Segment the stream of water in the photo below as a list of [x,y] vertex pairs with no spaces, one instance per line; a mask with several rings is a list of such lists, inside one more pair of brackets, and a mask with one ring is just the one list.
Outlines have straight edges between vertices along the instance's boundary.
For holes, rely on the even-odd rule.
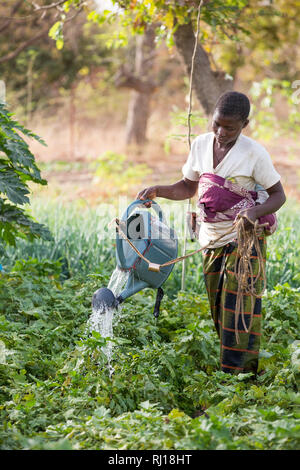
[[[100,313],[98,309],[93,308],[92,313],[89,319],[88,324],[89,331],[95,331],[99,333],[103,338],[113,338],[113,327],[114,321],[119,314],[122,308],[120,305],[117,310],[113,308],[106,308],[104,313]],[[128,279],[129,275],[129,271],[123,271],[116,267],[112,274],[109,282],[108,287],[113,293],[117,298],[122,291],[124,286]],[[109,372],[110,378],[115,370],[114,369],[111,363],[112,359],[112,355],[113,345],[111,341],[108,341],[106,345],[101,349],[107,358],[107,365]]]

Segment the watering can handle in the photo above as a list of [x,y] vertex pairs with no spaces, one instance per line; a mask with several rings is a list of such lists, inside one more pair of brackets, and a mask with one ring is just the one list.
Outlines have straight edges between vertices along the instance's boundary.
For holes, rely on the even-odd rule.
[[[164,222],[164,217],[161,209],[159,205],[154,201],[149,199],[145,200],[143,200],[137,199],[130,204],[125,211],[122,216],[122,221],[126,222],[129,218],[129,217],[136,207],[141,206],[148,202],[152,202],[153,203],[153,207],[159,218],[159,222]],[[117,234],[116,239],[116,244],[118,256],[121,263],[121,264],[125,264],[126,260],[125,259],[123,247],[123,243],[124,241],[121,236]],[[149,243],[149,239],[146,243],[145,249],[148,245]]]
[[159,218],[160,222],[164,221],[164,217],[161,209],[158,203],[150,199],[144,200],[136,199],[138,200],[133,201],[127,208],[122,217],[122,220],[127,220],[130,215],[136,206],[144,205],[145,203],[150,202],[153,204],[153,208],[157,214]]

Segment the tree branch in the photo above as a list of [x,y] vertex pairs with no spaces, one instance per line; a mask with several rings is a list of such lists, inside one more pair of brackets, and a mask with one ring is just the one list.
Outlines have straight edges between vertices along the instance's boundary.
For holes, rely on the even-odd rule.
[[49,30],[48,26],[47,28],[25,42],[18,47],[13,51],[1,57],[0,58],[0,64],[13,59],[17,57],[22,51],[43,37],[47,35],[48,35]]
[[[13,51],[6,54],[0,58],[0,64],[14,59],[25,49],[44,37],[48,35],[50,27],[48,26],[37,34],[20,45]],[[81,13],[83,7],[82,6],[71,16],[64,21],[64,25],[65,24],[73,20],[77,15]],[[60,1],[47,6],[53,8],[59,4],[64,2]],[[55,11],[54,18],[58,16],[59,12]],[[42,13],[42,17],[48,13],[44,10]],[[23,0],[22,1],[17,3],[23,3]]]
[[154,92],[157,86],[153,81],[149,80],[143,80],[129,72],[123,65],[116,74],[114,78],[116,88],[117,87],[124,87],[133,89],[140,93],[146,94],[150,94]]
[[49,5],[41,6],[32,1],[31,2],[34,8],[34,11],[47,10],[58,7],[66,2],[66,0],[62,0],[55,2]]
[[23,0],[19,0],[19,1],[15,3],[11,10],[10,17],[6,19],[6,20],[1,27],[0,25],[0,33],[2,32],[9,27],[10,24],[13,19],[13,16],[18,10],[21,6],[23,2]]

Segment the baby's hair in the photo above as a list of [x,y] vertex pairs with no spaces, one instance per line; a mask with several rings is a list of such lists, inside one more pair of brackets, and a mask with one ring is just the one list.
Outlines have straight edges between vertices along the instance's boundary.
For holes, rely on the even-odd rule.
[[218,110],[221,115],[225,117],[226,116],[235,116],[244,121],[248,118],[250,111],[250,102],[248,98],[245,94],[239,92],[233,91],[229,91],[231,92],[226,92],[220,96],[215,106],[215,111]]

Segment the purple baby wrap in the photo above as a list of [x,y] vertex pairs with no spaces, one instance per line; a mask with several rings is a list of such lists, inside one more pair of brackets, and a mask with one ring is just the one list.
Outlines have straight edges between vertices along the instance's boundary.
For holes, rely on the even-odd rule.
[[[214,174],[208,173],[203,173],[200,178],[199,183],[199,197],[198,201],[199,213],[199,221],[213,223],[231,220],[235,220],[237,216],[241,211],[255,206],[259,194],[255,191],[249,191],[242,187],[224,178]],[[268,223],[264,230],[266,235],[271,235],[277,229],[277,218],[275,214],[270,214],[259,218],[259,224],[263,224]]]

